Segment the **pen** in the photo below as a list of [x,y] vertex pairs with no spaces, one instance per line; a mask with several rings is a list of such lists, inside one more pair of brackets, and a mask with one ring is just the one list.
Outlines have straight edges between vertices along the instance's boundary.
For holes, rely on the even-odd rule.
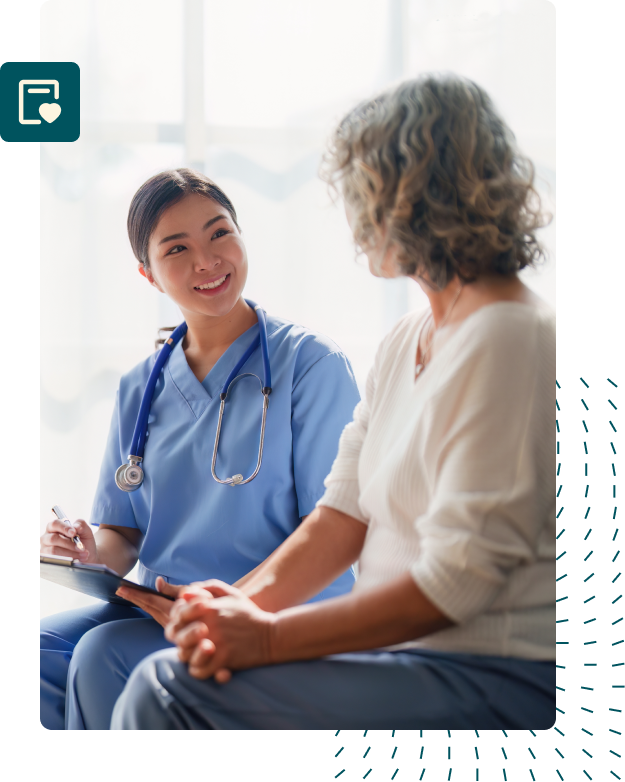
[[[71,526],[71,522],[66,515],[57,504],[52,509],[53,512],[59,520],[66,524],[66,525]],[[75,544],[79,550],[84,550],[84,546],[79,537],[76,534],[72,539]]]

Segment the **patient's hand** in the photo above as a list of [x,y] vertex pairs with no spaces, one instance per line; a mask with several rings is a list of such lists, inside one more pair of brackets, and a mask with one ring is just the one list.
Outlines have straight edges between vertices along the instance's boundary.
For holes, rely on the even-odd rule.
[[258,608],[249,598],[236,588],[214,579],[199,586],[186,587],[180,590],[179,597],[170,613],[170,620],[165,631],[166,638],[177,645],[179,658],[189,666],[189,674],[202,680],[214,676],[218,681],[225,682],[230,678],[230,670],[254,667],[271,663],[271,645],[274,615]]

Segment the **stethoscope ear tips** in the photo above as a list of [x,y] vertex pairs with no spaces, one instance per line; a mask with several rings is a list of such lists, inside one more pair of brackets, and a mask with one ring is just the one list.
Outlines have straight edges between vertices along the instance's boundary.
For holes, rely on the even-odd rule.
[[130,463],[120,466],[115,473],[115,482],[119,489],[126,492],[131,492],[137,490],[143,482],[144,474],[141,466],[137,463],[136,458],[130,458]]

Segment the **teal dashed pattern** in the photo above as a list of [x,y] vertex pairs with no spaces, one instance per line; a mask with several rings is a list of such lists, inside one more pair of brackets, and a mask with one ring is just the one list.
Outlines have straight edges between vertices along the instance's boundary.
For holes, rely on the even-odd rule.
[[[622,720],[623,708],[619,698],[625,685],[620,677],[625,665],[622,657],[624,620],[621,591],[613,589],[623,573],[614,571],[620,552],[616,545],[619,529],[608,521],[616,522],[617,505],[605,505],[617,495],[617,442],[612,438],[617,432],[618,399],[611,390],[611,399],[599,393],[598,385],[579,378],[585,389],[582,405],[583,460],[581,464],[557,462],[557,502],[564,500],[564,481],[569,491],[567,518],[563,502],[556,510],[558,547],[568,540],[567,548],[557,551],[558,568],[567,563],[567,572],[557,572],[558,594],[557,642],[558,646],[556,724],[548,731],[454,731],[421,731],[416,742],[416,731],[365,731],[343,731],[340,747],[335,747],[334,756],[346,767],[332,770],[334,780],[345,774],[344,782],[355,779],[432,782],[472,779],[472,766],[479,782],[481,764],[484,780],[496,779],[495,769],[500,769],[503,782],[524,779],[534,782],[588,780],[612,779],[621,780],[622,756],[619,752],[623,734],[613,717]],[[556,400],[558,415],[556,436],[558,458],[566,459],[566,436],[576,438],[566,420],[566,400]],[[578,537],[579,521],[589,519],[592,506],[580,503],[592,493],[594,524]],[[618,678],[603,684],[608,667]],[[589,594],[583,587],[592,580],[596,588]],[[466,735],[472,732],[477,740],[467,744]],[[582,631],[598,628],[589,639]],[[618,391],[618,383],[607,377],[607,382]],[[610,418],[603,417],[602,406],[610,410]],[[604,474],[607,469],[609,484],[607,495]],[[399,758],[399,746],[403,737],[403,754]],[[567,520],[574,534],[561,524]],[[595,456],[594,469],[590,467],[590,456]],[[529,746],[522,738],[532,736]],[[605,581],[613,592],[605,592]],[[595,565],[590,573],[587,564]],[[572,476],[565,478],[566,468]]]

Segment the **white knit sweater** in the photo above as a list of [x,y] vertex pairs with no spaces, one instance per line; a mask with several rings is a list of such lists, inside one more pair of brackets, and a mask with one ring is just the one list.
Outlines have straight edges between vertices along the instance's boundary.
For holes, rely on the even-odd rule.
[[366,394],[341,436],[338,455],[325,482],[326,491],[319,503],[347,513],[368,525],[354,591],[373,588],[409,571],[424,594],[456,624],[449,628],[395,648],[417,647],[445,651],[535,659],[555,659],[555,316],[548,308],[513,302],[499,302],[485,306],[456,325],[445,327],[436,334],[428,366],[415,381],[415,364],[418,336],[427,312],[412,313],[403,318],[382,342],[367,381]]

